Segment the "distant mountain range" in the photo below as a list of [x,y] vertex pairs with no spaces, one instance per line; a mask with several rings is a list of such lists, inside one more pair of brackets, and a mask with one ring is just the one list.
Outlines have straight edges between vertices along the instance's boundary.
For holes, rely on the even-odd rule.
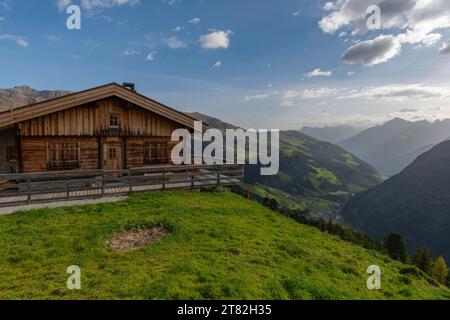
[[[247,166],[246,173],[246,181],[253,185],[253,191],[262,196],[268,196],[278,199],[280,203],[295,207],[307,209],[328,211],[331,207],[335,209],[351,197],[354,193],[362,191],[381,182],[382,178],[374,168],[336,145],[319,140],[297,131],[281,131],[280,136],[280,173],[275,176],[260,176],[258,166]],[[195,113],[190,115],[208,124],[212,127],[223,130],[237,127],[214,118],[199,113]]]
[[344,141],[337,143],[340,146],[370,164],[383,174],[387,176],[392,176],[398,173],[405,168],[415,159],[420,155],[439,143],[450,138],[450,119],[432,122],[424,121],[412,122],[397,118],[381,125],[367,129],[356,135]]
[[342,212],[343,220],[353,227],[374,237],[380,238],[388,232],[396,232],[404,235],[408,243],[412,249],[425,245],[431,249],[437,255],[443,255],[450,260],[450,141],[445,141],[419,157],[415,161],[399,174],[379,185],[357,195],[348,202]]
[[337,126],[317,127],[313,127],[305,126],[299,131],[320,140],[332,143],[337,143],[343,141],[356,135],[365,129],[365,128],[354,127],[350,126]]
[[57,90],[53,91],[45,90],[41,91],[33,89],[27,86],[19,86],[9,89],[0,89],[0,112],[14,108],[43,101],[46,100],[62,96],[71,93],[68,91]]

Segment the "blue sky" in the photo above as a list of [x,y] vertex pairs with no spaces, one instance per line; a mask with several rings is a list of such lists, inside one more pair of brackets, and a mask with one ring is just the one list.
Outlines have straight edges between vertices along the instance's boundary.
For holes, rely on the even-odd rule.
[[[246,127],[296,129],[304,125],[331,125],[342,124],[365,125],[381,122],[397,116],[415,120],[450,117],[450,42],[450,11],[444,0],[350,0],[323,1],[313,0],[83,0],[0,0],[0,88],[27,85],[39,89],[55,89],[80,90],[111,82],[135,82],[139,91],[181,110],[203,112]],[[66,28],[67,15],[64,9],[71,4],[80,5],[82,14],[82,30],[70,30]],[[366,30],[366,8],[374,2],[381,7],[381,29]]]

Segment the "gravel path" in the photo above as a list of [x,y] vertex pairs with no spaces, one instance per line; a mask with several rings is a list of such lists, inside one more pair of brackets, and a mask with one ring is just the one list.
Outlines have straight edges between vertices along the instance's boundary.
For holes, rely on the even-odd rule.
[[67,207],[69,206],[88,205],[106,203],[110,203],[122,201],[127,199],[129,197],[104,197],[106,198],[97,199],[81,200],[67,201],[39,204],[26,205],[22,206],[8,207],[0,208],[0,216],[5,215],[11,214],[20,211],[25,211],[37,209],[50,208]]

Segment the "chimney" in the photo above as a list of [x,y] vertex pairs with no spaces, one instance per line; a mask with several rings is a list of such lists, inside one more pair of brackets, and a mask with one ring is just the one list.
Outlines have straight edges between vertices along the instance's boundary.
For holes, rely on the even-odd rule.
[[135,88],[135,84],[133,83],[124,82],[122,86],[127,89],[133,92],[136,92]]

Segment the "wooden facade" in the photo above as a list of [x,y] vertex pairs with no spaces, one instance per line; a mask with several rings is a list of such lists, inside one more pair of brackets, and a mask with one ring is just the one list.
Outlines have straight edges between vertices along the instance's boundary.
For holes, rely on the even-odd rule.
[[177,142],[171,142],[172,132],[178,128],[193,129],[195,119],[174,110],[116,84],[111,84],[33,105],[9,112],[0,113],[0,129],[15,130],[14,143],[16,147],[17,157],[15,165],[16,172],[27,173],[66,170],[93,170],[98,169],[119,170],[157,165],[170,164],[170,155],[173,147]]

